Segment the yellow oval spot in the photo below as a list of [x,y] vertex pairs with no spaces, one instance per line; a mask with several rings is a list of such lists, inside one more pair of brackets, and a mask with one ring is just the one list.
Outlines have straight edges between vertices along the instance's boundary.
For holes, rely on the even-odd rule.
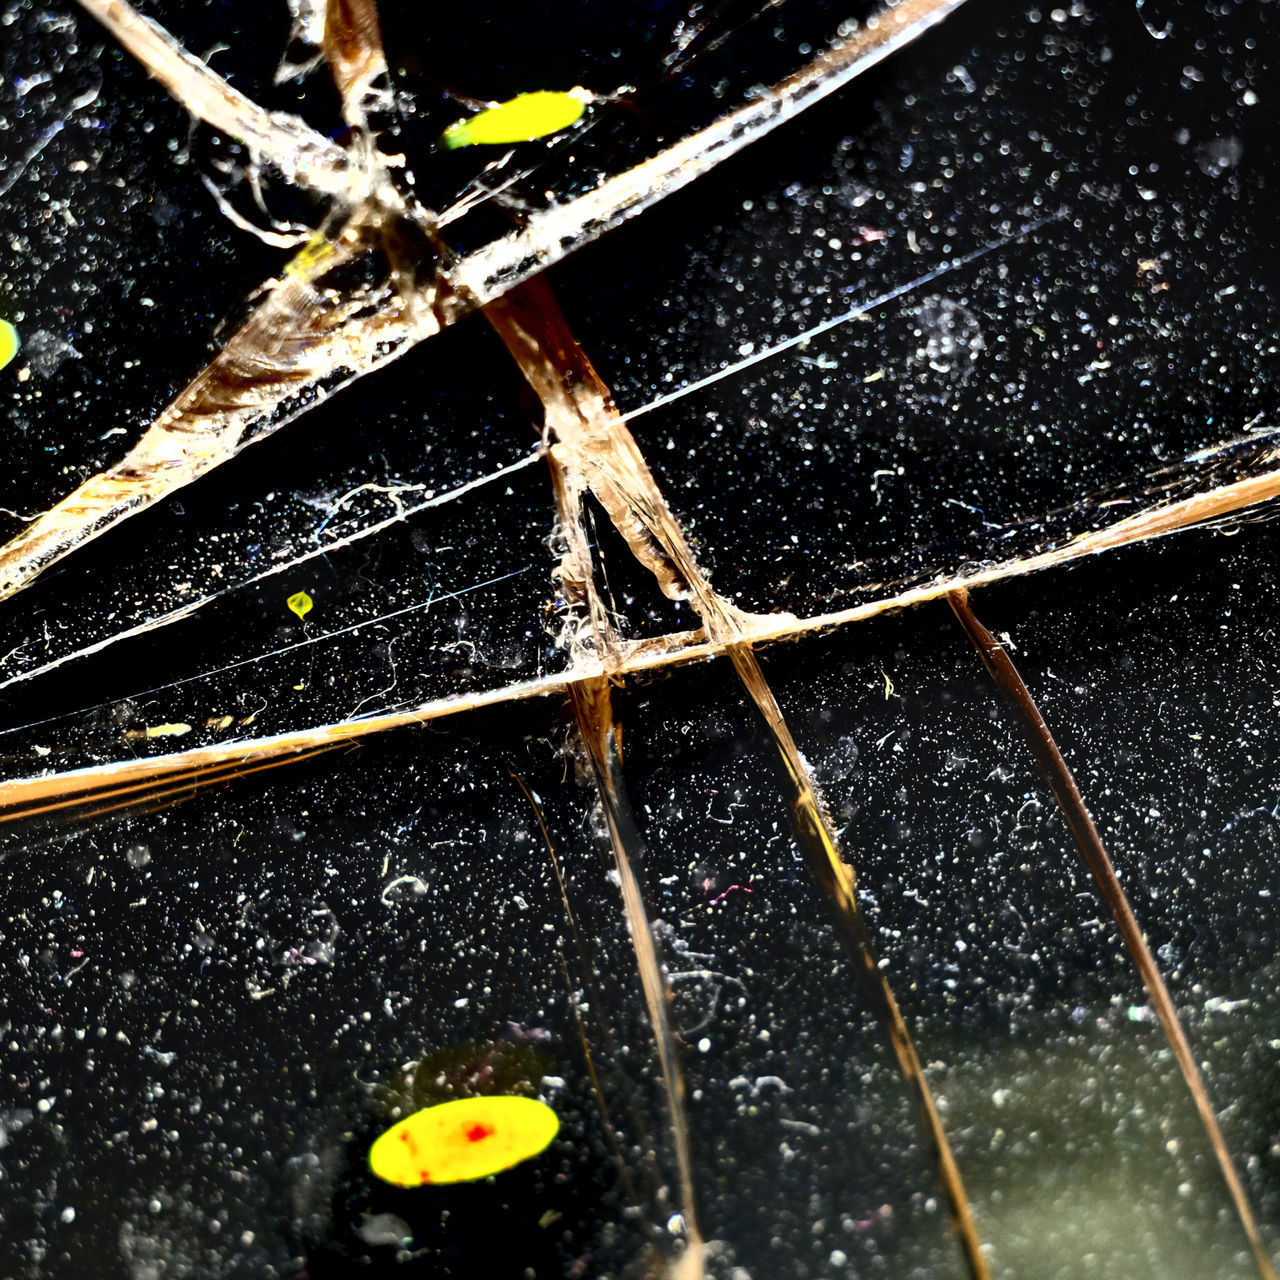
[[4,320],[0,320],[0,370],[8,365],[18,353],[21,344],[17,330],[12,324]]
[[288,597],[286,601],[288,608],[296,614],[300,619],[304,619],[306,614],[313,608],[313,599],[306,591],[299,591]]
[[553,1110],[539,1101],[514,1095],[457,1099],[419,1111],[391,1127],[373,1143],[368,1157],[372,1174],[386,1182],[405,1187],[473,1181],[506,1170],[542,1152],[557,1135],[560,1121]]
[[446,150],[475,145],[505,145],[537,139],[568,128],[581,118],[593,95],[580,87],[565,92],[539,91],[522,94],[506,102],[497,104],[448,127],[440,139]]

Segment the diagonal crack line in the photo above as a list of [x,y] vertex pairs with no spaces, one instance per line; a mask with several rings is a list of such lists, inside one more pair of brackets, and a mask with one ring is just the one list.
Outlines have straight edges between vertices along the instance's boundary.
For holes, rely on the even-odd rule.
[[[115,633],[102,640],[64,655],[52,661],[0,681],[0,690],[36,678],[68,663],[102,651],[114,644],[167,626],[191,617],[206,606],[230,594],[296,568],[310,561],[348,547],[361,540],[379,533],[426,510],[455,501],[487,485],[525,469],[538,460],[540,452],[536,450],[522,459],[402,510],[392,516],[325,544],[246,579],[154,618]],[[12,730],[0,730],[1,735]]]
[[[1063,547],[968,574],[943,575],[932,582],[845,610],[800,618],[785,614],[746,615],[741,639],[754,645],[797,639],[943,598],[951,593],[1066,565],[1078,559],[1176,533],[1280,496],[1280,469],[1130,517],[1115,526],[1083,536]],[[456,713],[565,692],[574,681],[592,679],[605,672],[600,659],[579,655],[565,673],[507,685],[503,688],[430,701],[415,708],[359,720],[347,720],[239,743],[235,749],[244,757],[290,754],[326,740],[352,739]],[[611,677],[647,674],[724,655],[734,641],[709,639],[702,630],[658,637],[642,643],[624,644],[622,654],[608,672]],[[202,759],[230,749],[225,746],[151,758],[170,760]],[[31,784],[31,780],[0,783],[0,808],[10,803],[15,791]],[[8,733],[45,724],[62,717],[2,731]],[[89,772],[116,767],[95,765]]]
[[628,422],[722,381],[865,315],[978,261],[994,251],[1013,244],[1042,228],[1065,219],[1069,215],[1065,210],[1052,216],[1027,225],[1009,235],[993,240],[962,256],[958,257],[820,323],[804,331],[622,414],[621,421]]
[[[496,576],[447,593],[433,593],[424,601],[419,601],[399,609],[281,647],[147,689],[120,695],[126,699],[140,699],[287,654],[416,612],[428,609],[432,606],[532,572],[532,566]],[[106,704],[98,703],[39,720],[0,730],[1,737],[91,712]],[[340,724],[360,724],[358,717]]]

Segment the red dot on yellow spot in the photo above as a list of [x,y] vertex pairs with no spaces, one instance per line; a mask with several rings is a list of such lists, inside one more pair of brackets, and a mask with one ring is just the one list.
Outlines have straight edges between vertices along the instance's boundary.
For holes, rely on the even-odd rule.
[[373,1143],[369,1155],[370,1170],[381,1180],[404,1187],[472,1181],[506,1170],[542,1152],[558,1134],[559,1122],[555,1112],[539,1101],[513,1095],[459,1099],[421,1110],[392,1126]]

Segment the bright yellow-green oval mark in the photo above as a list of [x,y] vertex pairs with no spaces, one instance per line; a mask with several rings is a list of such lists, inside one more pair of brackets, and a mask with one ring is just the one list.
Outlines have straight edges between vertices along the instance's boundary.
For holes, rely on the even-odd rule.
[[306,591],[299,591],[288,597],[286,601],[288,608],[296,614],[300,619],[304,619],[306,614],[313,608],[313,599]]
[[20,340],[16,328],[8,321],[0,320],[0,370],[8,365],[17,354],[20,348]]
[[471,117],[459,121],[447,128],[441,138],[442,145],[448,150],[475,145],[505,145],[537,139],[568,128],[581,118],[593,95],[581,87],[566,92],[539,91],[522,94],[506,102],[497,104]]
[[368,1162],[374,1175],[386,1182],[405,1187],[473,1181],[506,1170],[542,1152],[556,1136],[560,1123],[554,1111],[539,1101],[514,1095],[457,1099],[419,1111],[391,1127],[372,1144]]

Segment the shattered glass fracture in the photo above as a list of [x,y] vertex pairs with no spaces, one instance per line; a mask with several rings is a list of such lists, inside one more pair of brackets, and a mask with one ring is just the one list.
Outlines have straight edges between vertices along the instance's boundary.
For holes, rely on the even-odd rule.
[[[5,466],[0,474],[0,975],[0,1245],[13,1278],[98,1276],[807,1277],[1270,1277],[1280,1218],[1280,1007],[1274,898],[1280,893],[1272,499],[1280,488],[1280,265],[1270,193],[1280,175],[1268,87],[1280,82],[1274,13],[1250,4],[1002,5],[907,0],[885,14],[828,0],[433,5],[355,0],[282,4],[0,0],[0,314],[20,346],[0,375]],[[369,1171],[370,1144],[411,1113],[474,1096],[538,1098],[560,1121],[548,1148],[490,1179],[394,1187]],[[450,148],[442,135],[487,105],[581,86],[582,118],[527,143]],[[1052,734],[1116,872],[1090,875],[1085,829],[1043,743]],[[1140,977],[1113,920],[1125,894],[1152,950]]]

